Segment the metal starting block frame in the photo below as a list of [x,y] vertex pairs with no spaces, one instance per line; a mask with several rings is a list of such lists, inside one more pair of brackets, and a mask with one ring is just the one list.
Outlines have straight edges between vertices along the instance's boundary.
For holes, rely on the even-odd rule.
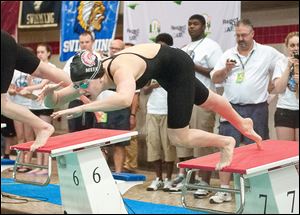
[[[32,142],[15,145],[10,148],[17,150],[18,154],[14,168],[14,178],[17,182],[34,184],[39,185],[46,185],[50,182],[51,172],[51,160],[55,157],[57,161],[58,172],[62,203],[65,213],[106,214],[127,214],[123,199],[109,168],[100,147],[106,146],[121,142],[130,140],[131,136],[135,136],[139,133],[136,131],[110,130],[106,129],[90,129],[52,137],[50,137],[47,144],[37,150],[37,152],[49,153],[49,167],[19,163],[19,158],[21,151],[29,151]],[[40,184],[33,181],[29,181],[17,180],[16,173],[17,166],[28,166],[48,169],[48,177],[45,183]]]
[[197,185],[190,183],[192,174],[198,170],[211,171],[215,171],[215,167],[220,158],[220,153],[216,153],[198,158],[178,163],[178,167],[187,169],[187,177],[182,189],[181,200],[183,206],[190,209],[212,213],[232,213],[213,209],[190,206],[187,203],[187,189],[202,189],[212,191],[234,193],[236,198],[236,209],[235,213],[240,213],[251,214],[255,213],[260,214],[299,214],[299,174],[295,166],[299,163],[299,143],[295,141],[284,141],[268,140],[262,142],[263,150],[258,150],[255,144],[252,144],[234,149],[234,153],[233,160],[230,166],[226,167],[221,171],[233,173],[234,179],[234,189],[216,187],[201,185]]

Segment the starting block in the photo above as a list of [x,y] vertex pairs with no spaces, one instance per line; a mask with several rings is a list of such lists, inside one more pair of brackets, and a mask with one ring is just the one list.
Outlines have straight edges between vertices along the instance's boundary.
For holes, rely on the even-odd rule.
[[[51,170],[51,158],[56,157],[57,161],[59,179],[62,203],[65,213],[85,213],[89,214],[93,213],[108,214],[127,214],[122,197],[100,148],[101,147],[129,140],[133,136],[138,135],[137,131],[112,130],[104,129],[89,129],[87,130],[51,137],[45,145],[36,151],[50,154],[48,167],[34,166],[48,169],[48,178],[46,183],[38,185],[45,185],[50,182]],[[16,145],[10,148],[16,150],[18,154],[15,164],[13,178],[17,181],[15,174],[17,166],[29,166],[18,162],[21,151],[29,151],[33,141]],[[18,182],[36,184],[35,182],[23,181]]]
[[264,214],[299,214],[299,174],[295,166],[299,161],[299,143],[295,141],[271,140],[262,141],[262,150],[257,149],[256,144],[252,144],[235,148],[233,159],[231,165],[222,169],[223,172],[229,172],[234,174],[234,189],[221,188],[189,184],[192,173],[198,170],[215,171],[216,164],[220,159],[220,152],[194,159],[178,163],[178,167],[188,169],[187,179],[182,192],[182,202],[183,206],[191,209],[205,211],[215,213],[224,213],[224,211],[218,211],[205,208],[191,207],[187,205],[186,198],[188,188],[192,188],[234,193],[236,194],[236,213],[240,213],[251,214],[255,213]]

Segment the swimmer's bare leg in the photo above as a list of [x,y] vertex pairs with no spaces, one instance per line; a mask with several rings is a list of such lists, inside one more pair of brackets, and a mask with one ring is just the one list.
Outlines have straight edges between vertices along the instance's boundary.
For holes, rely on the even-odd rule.
[[262,139],[254,130],[253,125],[253,121],[249,118],[244,118],[242,117],[236,112],[228,101],[228,100],[221,96],[211,91],[210,90],[209,96],[205,103],[201,105],[201,107],[212,110],[213,111],[219,114],[227,120],[244,135],[255,142],[256,143],[258,148],[261,149],[261,143]]
[[217,147],[221,150],[221,155],[220,162],[217,164],[216,169],[220,169],[230,165],[232,160],[233,155],[233,151],[236,143],[234,138],[226,136],[216,134],[208,132],[198,129],[189,129],[188,126],[184,128],[174,129],[168,128],[168,134],[170,141],[173,145],[189,148],[202,147]]
[[36,137],[36,139],[33,144],[31,148],[31,152],[38,148],[46,144],[48,138],[52,135],[54,131],[54,127],[48,123],[44,121],[35,115],[25,107],[14,103],[12,102],[8,99],[6,94],[1,94],[1,113],[11,119],[19,121],[32,127],[35,133]]

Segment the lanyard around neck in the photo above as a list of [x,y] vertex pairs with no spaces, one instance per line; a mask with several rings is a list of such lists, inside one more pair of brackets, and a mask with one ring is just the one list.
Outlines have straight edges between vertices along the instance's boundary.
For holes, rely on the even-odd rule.
[[250,59],[253,54],[255,50],[253,49],[250,54],[250,55],[247,59],[244,65],[239,55],[237,54],[236,54],[242,66],[243,70],[244,70],[246,65]]
[[206,37],[203,37],[192,50],[193,51],[200,45],[205,38]]

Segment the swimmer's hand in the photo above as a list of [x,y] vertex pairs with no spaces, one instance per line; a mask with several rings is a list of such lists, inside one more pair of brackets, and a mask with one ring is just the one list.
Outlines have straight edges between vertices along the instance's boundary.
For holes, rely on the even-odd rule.
[[53,113],[51,116],[53,119],[56,119],[64,115],[67,115],[67,117],[65,118],[69,119],[76,118],[81,116],[83,112],[82,108],[79,106],[77,107],[76,107],[64,110],[61,110]]
[[19,90],[18,94],[22,96],[30,99],[35,100],[39,97],[33,94],[31,94],[33,93],[25,88],[24,88],[20,90]]
[[56,90],[61,87],[62,87],[62,86],[64,82],[62,82],[64,81],[60,82],[57,84],[48,84],[44,86],[42,90],[39,94],[37,100],[40,101],[44,100],[44,99],[47,95],[51,94]]

